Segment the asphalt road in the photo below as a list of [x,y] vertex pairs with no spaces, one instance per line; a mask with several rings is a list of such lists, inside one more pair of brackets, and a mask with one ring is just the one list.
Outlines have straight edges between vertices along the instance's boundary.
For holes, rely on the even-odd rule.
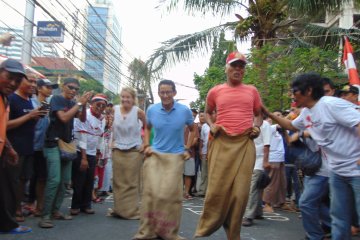
[[[23,224],[33,228],[32,233],[13,235],[0,235],[0,240],[80,240],[84,239],[95,240],[130,240],[136,232],[139,224],[139,220],[125,220],[108,216],[107,215],[109,208],[112,208],[113,201],[111,195],[102,204],[93,204],[97,214],[92,215],[80,214],[70,221],[55,221],[56,226],[51,229],[42,229],[37,226],[39,219],[31,216],[26,218],[26,222]],[[304,238],[304,233],[298,213],[292,213],[281,211],[276,211],[275,213],[269,214],[265,214],[265,220],[257,220],[252,227],[242,227],[241,236],[241,240],[299,240]],[[194,198],[194,200],[183,201],[183,210],[182,221],[180,229],[180,235],[188,239],[192,239],[197,223],[203,207],[203,198]],[[211,236],[199,239],[218,240],[226,240],[225,232],[221,228]],[[64,211],[68,211],[70,204],[70,196],[64,201]],[[358,240],[359,238],[353,238]]]
[[[139,224],[139,220],[125,220],[107,216],[108,211],[112,206],[113,203],[111,195],[102,204],[93,204],[96,214],[92,215],[81,214],[70,221],[55,221],[56,226],[51,229],[42,229],[37,226],[39,219],[31,216],[26,218],[26,222],[23,224],[33,228],[32,233],[13,235],[0,235],[0,239],[9,240],[15,239],[20,240],[79,240],[83,239],[100,240],[130,240],[136,232]],[[266,239],[268,240],[301,239],[304,235],[301,225],[301,220],[297,217],[300,214],[283,212],[280,211],[275,213],[265,215],[266,220],[259,220],[251,227],[242,227],[241,239],[246,240],[255,240]],[[180,230],[180,235],[189,239],[192,239],[198,219],[203,207],[203,198],[194,198],[193,200],[183,201],[183,208],[182,222]],[[224,231],[220,229],[210,237],[201,239],[225,240],[226,238]],[[70,204],[70,197],[67,197],[64,203],[63,211],[67,211]]]

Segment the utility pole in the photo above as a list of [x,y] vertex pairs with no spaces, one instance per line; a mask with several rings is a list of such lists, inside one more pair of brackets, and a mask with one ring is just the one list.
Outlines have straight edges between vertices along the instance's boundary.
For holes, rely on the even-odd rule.
[[34,14],[35,10],[35,5],[34,0],[27,0],[26,3],[25,17],[24,24],[24,33],[23,37],[24,37],[23,41],[22,52],[22,63],[25,64],[30,64],[31,62],[32,45],[33,31]]

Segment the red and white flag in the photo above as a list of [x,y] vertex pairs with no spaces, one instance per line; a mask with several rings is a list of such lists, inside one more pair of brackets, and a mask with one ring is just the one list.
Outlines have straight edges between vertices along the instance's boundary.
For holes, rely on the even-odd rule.
[[348,74],[349,82],[350,85],[358,85],[359,87],[360,83],[359,76],[357,71],[355,62],[353,56],[353,49],[349,41],[347,36],[344,36],[344,46],[343,61],[346,68],[347,74]]

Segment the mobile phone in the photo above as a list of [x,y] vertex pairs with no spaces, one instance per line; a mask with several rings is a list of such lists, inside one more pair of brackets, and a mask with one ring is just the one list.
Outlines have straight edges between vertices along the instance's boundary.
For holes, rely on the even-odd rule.
[[48,102],[44,101],[42,101],[41,104],[40,108],[38,109],[42,111],[45,110],[50,110],[50,104]]

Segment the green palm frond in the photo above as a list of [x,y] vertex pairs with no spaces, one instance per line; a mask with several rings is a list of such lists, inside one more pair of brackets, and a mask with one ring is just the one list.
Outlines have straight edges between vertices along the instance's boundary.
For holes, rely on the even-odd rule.
[[146,64],[148,65],[152,72],[162,71],[166,67],[171,66],[180,61],[187,61],[194,55],[203,55],[209,51],[212,47],[213,42],[215,38],[219,36],[221,32],[227,29],[232,29],[236,26],[236,22],[229,22],[224,24],[191,34],[181,35],[163,42],[161,47],[155,50],[155,51],[150,57]]
[[312,24],[308,24],[304,29],[301,36],[303,40],[313,45],[325,48],[337,48],[341,38],[346,35],[351,41],[358,42],[360,41],[360,29],[345,29],[337,27],[325,27],[320,25]]
[[185,11],[191,14],[195,12],[205,14],[210,12],[214,15],[219,15],[223,16],[227,15],[237,8],[238,10],[240,6],[246,8],[248,7],[242,2],[247,2],[240,0],[186,0],[182,1],[178,0],[160,0],[160,6],[165,7],[168,12],[172,11],[178,8],[181,2]]
[[[334,11],[338,10],[345,4],[352,1],[353,0],[288,0],[288,5],[290,9],[294,9],[295,10],[299,13],[305,13],[310,15],[315,14],[320,11],[324,9],[328,11]],[[355,2],[359,2],[359,0],[355,0]]]

